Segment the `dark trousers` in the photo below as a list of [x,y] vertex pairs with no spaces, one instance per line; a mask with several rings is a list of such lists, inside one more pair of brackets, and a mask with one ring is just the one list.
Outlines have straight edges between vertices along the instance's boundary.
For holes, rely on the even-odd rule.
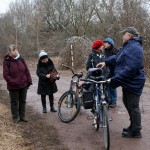
[[10,99],[11,103],[11,108],[12,118],[14,119],[21,118],[21,119],[25,117],[25,108],[26,102],[27,88],[21,88],[23,89],[9,90]]
[[108,93],[110,100],[110,104],[116,104],[117,102],[117,89],[113,89],[109,84],[108,89]]
[[[51,109],[52,108],[54,104],[54,97],[52,93],[51,95],[47,95],[49,96],[49,101]],[[46,108],[46,95],[41,95],[41,100],[43,108]]]
[[123,102],[128,112],[130,118],[131,124],[131,126],[132,130],[139,131],[141,130],[141,114],[139,105],[140,97],[141,96],[138,96],[131,92],[123,88]]

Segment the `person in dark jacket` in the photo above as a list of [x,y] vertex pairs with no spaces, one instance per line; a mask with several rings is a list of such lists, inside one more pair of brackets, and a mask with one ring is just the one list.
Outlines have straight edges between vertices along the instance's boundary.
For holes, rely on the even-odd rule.
[[[86,68],[87,72],[90,68],[96,68],[97,64],[104,61],[105,57],[106,57],[103,51],[104,49],[104,45],[102,44],[104,44],[102,40],[95,40],[93,43],[92,48],[92,52],[89,54],[88,59],[86,64]],[[103,74],[107,79],[109,72],[108,68],[104,67],[103,70]]]
[[58,91],[57,86],[55,82],[50,82],[50,78],[51,76],[50,72],[54,70],[55,68],[53,61],[49,58],[48,57],[47,53],[43,50],[42,49],[39,55],[39,60],[37,66],[37,70],[36,72],[38,77],[39,77],[37,93],[40,95],[41,95],[41,100],[43,108],[43,113],[47,113],[46,100],[46,95],[50,96],[49,97],[50,107],[51,112],[57,112],[57,111],[54,107],[54,95],[52,95]]
[[[104,47],[105,47],[104,51],[106,58],[111,57],[109,56],[115,55],[119,52],[118,51],[114,46],[114,44],[115,44],[113,39],[109,37],[107,37],[104,41]],[[110,101],[109,107],[113,108],[116,107],[117,97],[117,89],[113,89],[110,85],[108,88],[108,90]],[[112,77],[114,73],[114,69],[112,65],[111,64],[108,66],[110,71],[108,78],[111,78]]]
[[122,134],[123,137],[132,138],[140,138],[142,137],[141,130],[142,126],[141,125],[141,114],[139,105],[140,99],[145,82],[146,78],[145,77],[144,67],[143,60],[143,56],[142,39],[138,32],[136,28],[132,27],[129,27],[122,31],[123,35],[123,46],[119,53],[117,55],[109,57],[109,58],[105,60],[105,62],[100,63],[97,65],[103,67],[103,66],[111,64],[115,67],[114,71],[114,75],[111,79],[111,84],[113,88],[115,88],[119,86],[122,86],[123,96],[123,102],[128,112],[130,119],[130,125],[128,128],[124,128]]
[[10,98],[11,104],[11,108],[12,118],[14,123],[18,123],[19,121],[26,122],[28,121],[25,118],[25,111],[26,99],[27,91],[28,87],[32,84],[32,81],[29,70],[25,61],[20,55],[15,44],[14,46],[13,44],[9,46],[8,50],[8,54],[4,57],[3,64],[3,76],[7,83],[7,88],[9,91]]
[[95,40],[93,43],[92,48],[92,52],[89,54],[88,59],[86,65],[86,70],[88,70],[90,68],[95,68],[97,64],[103,60],[105,58],[104,53],[101,52],[104,50],[103,41],[101,40]]

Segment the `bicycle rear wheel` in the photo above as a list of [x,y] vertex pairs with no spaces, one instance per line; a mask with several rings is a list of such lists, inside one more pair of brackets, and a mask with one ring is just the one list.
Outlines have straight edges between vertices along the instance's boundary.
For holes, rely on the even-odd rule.
[[102,108],[102,119],[103,123],[102,121],[103,134],[104,146],[105,150],[109,150],[110,146],[110,138],[109,127],[109,123],[108,110],[106,105],[103,105]]
[[64,93],[60,98],[58,104],[58,115],[62,122],[67,123],[68,123],[74,120],[79,112],[80,110],[80,100],[77,94],[73,91],[68,91]]

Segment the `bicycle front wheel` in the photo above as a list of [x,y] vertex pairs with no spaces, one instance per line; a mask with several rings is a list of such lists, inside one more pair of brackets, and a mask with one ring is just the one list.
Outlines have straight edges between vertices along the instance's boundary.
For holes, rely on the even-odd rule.
[[103,135],[104,144],[105,150],[109,150],[110,146],[110,141],[109,126],[109,120],[108,113],[108,109],[106,105],[103,105],[102,108],[102,121]]
[[68,91],[64,93],[60,98],[58,104],[58,115],[62,122],[67,123],[68,123],[74,120],[79,112],[80,110],[80,100],[77,94],[73,91]]

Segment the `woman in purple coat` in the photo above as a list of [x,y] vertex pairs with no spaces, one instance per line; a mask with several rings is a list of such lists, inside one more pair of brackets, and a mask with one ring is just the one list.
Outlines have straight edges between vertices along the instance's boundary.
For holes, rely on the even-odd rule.
[[11,108],[12,118],[14,123],[18,123],[19,121],[26,122],[28,121],[25,118],[25,111],[26,99],[27,91],[28,87],[32,84],[32,81],[29,70],[24,59],[21,57],[15,45],[10,45],[8,48],[8,54],[4,57],[3,64],[3,76],[7,83],[7,88],[9,92],[11,104]]

